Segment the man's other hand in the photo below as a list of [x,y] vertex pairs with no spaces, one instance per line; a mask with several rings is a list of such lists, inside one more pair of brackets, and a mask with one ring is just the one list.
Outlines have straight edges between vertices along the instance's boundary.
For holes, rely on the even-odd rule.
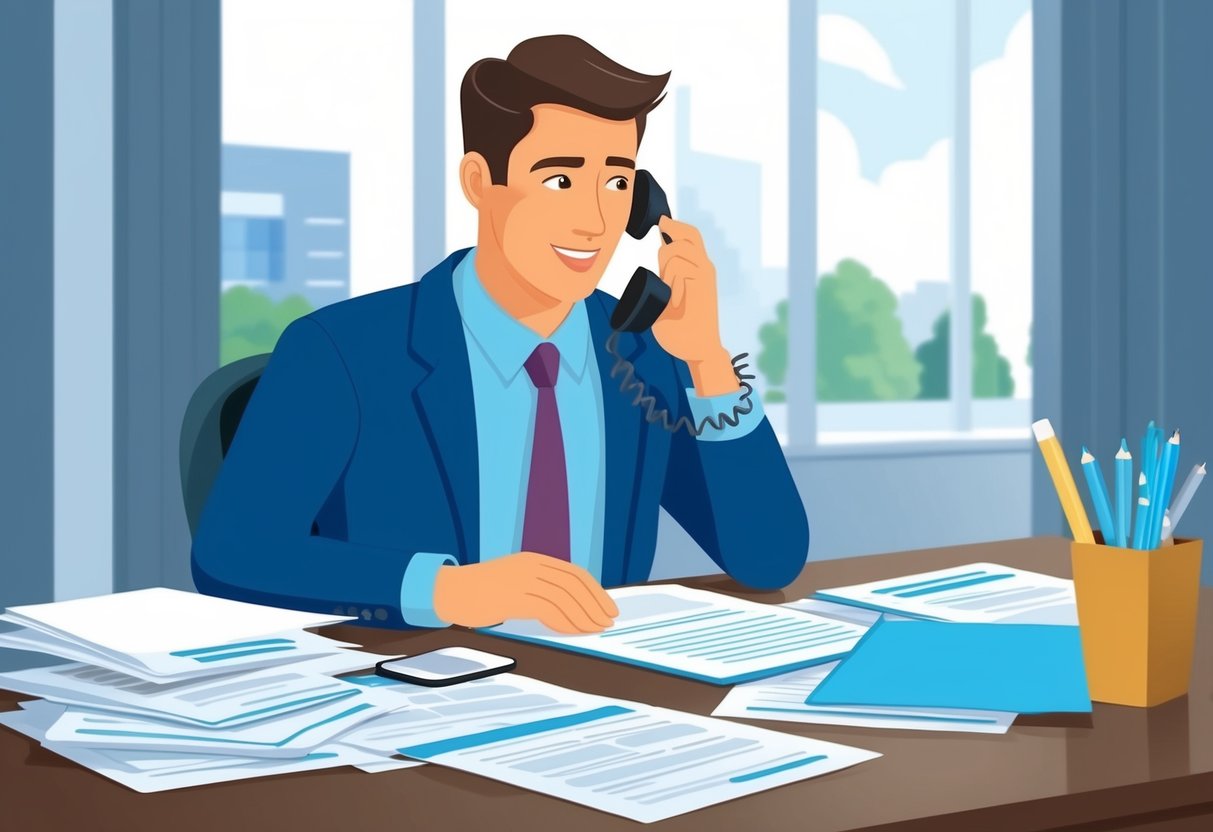
[[523,551],[483,563],[460,566],[443,566],[437,572],[433,602],[436,615],[448,623],[471,627],[489,626],[510,619],[536,619],[550,629],[564,634],[575,634],[599,632],[610,626],[619,612],[617,606],[596,580],[583,568],[543,554]]

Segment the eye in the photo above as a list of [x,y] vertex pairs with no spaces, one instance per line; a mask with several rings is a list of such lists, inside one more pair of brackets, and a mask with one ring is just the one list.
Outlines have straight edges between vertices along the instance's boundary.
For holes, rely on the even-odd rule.
[[572,183],[570,179],[567,175],[561,174],[544,179],[542,183],[545,187],[555,190],[558,189],[567,189],[571,188]]
[[621,175],[613,177],[607,181],[606,185],[607,189],[611,189],[619,191],[624,191],[628,190],[628,181],[626,177]]

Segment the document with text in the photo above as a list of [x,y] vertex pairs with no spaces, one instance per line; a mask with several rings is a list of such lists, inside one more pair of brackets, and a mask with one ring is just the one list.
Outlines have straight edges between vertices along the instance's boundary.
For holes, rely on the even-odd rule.
[[1072,580],[990,563],[973,563],[962,566],[818,591],[813,598],[920,618],[967,623],[1019,623],[1073,625],[1078,624]]
[[874,752],[662,708],[582,693],[510,673],[439,690],[367,678],[366,683],[377,688],[385,705],[395,696],[410,704],[340,737],[341,742],[369,752],[391,753],[462,770],[642,822],[657,821],[767,789],[836,771],[881,756]]
[[561,635],[534,621],[508,621],[484,632],[510,638],[542,644],[717,684],[735,684],[837,659],[848,652],[865,632],[866,626],[773,605],[761,604],[717,593],[672,585],[617,588],[608,591],[621,612],[611,628],[597,634]]

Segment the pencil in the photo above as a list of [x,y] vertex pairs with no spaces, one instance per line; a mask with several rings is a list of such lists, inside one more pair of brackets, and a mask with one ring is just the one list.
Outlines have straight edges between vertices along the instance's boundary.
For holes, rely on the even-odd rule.
[[1111,545],[1115,539],[1114,523],[1112,515],[1112,509],[1105,481],[1101,470],[1095,458],[1084,445],[1082,449],[1081,463],[1083,468],[1091,498],[1101,530],[1105,544]]
[[1164,539],[1173,536],[1175,528],[1186,510],[1194,494],[1201,483],[1206,473],[1205,462],[1193,467],[1177,494],[1169,510],[1170,526],[1164,532]]
[[1163,515],[1171,499],[1181,445],[1180,431],[1176,430],[1164,446],[1159,463],[1159,478],[1152,486],[1151,524],[1146,541],[1148,550],[1158,548],[1161,541]]
[[1094,537],[1088,518],[1060,444],[1049,420],[1043,419],[1033,423],[1032,428],[1070,528],[1074,540],[1081,543],[1095,543]]
[[1132,458],[1127,446],[1126,440],[1122,438],[1121,446],[1116,455],[1115,462],[1116,516],[1115,545],[1122,548],[1127,547],[1129,538],[1129,529],[1131,525],[1131,502]]

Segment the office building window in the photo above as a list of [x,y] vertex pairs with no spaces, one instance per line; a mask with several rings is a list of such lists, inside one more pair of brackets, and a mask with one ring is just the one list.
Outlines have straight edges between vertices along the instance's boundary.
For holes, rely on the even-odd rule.
[[334,0],[227,0],[223,2],[222,238],[220,326],[221,364],[272,349],[283,329],[296,317],[332,302],[412,281],[413,4],[407,0],[362,0],[354,5]]
[[[1032,56],[1030,0],[914,0],[897,4],[865,0],[818,0],[817,141],[816,439],[819,445],[935,439],[1026,437],[1031,415],[1031,306]],[[972,349],[958,357],[952,338],[970,340]]]

